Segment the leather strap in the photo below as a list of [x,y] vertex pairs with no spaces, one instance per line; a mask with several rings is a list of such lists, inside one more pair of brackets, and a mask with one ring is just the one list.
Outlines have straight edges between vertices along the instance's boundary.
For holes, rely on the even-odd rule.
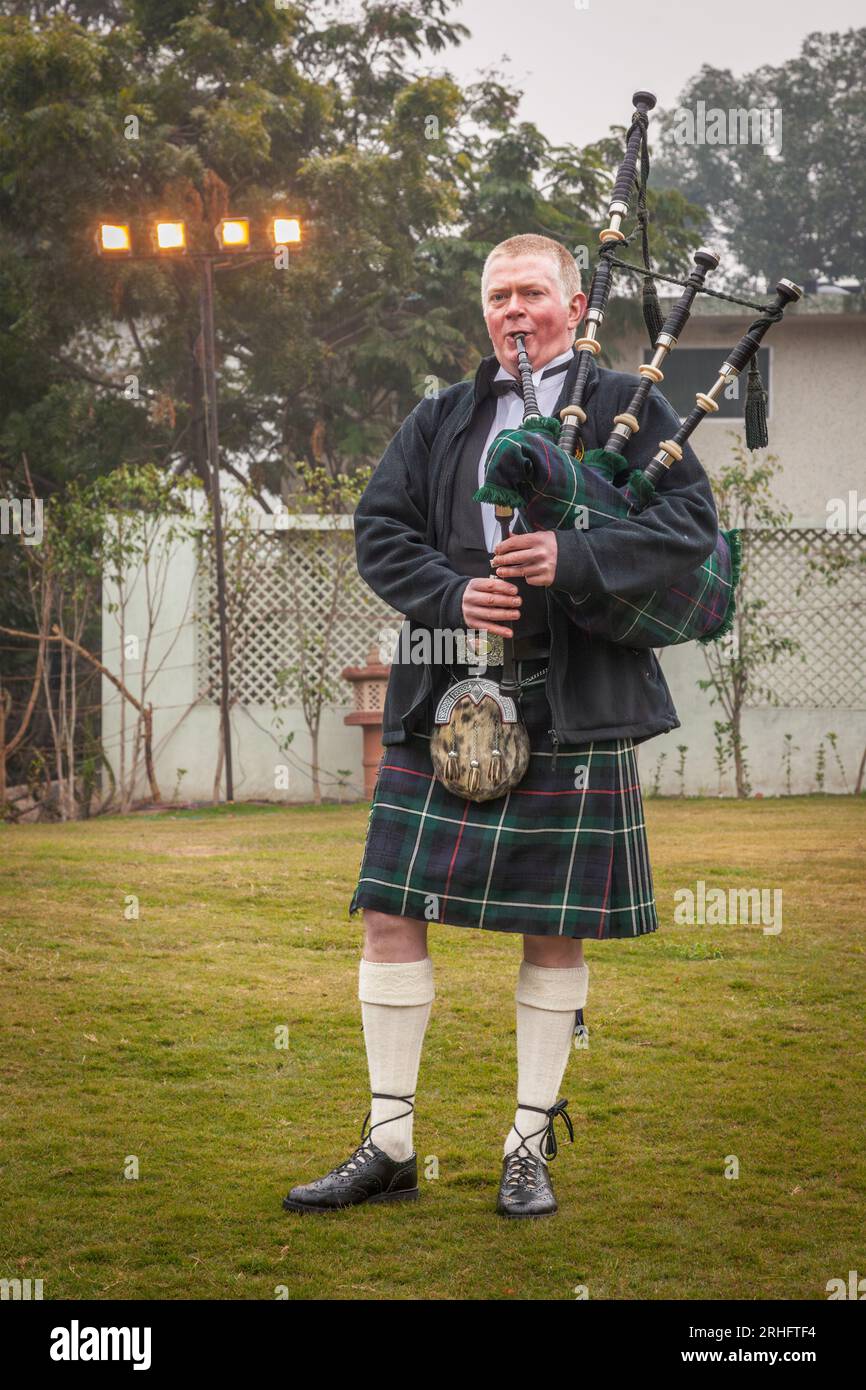
[[575,1139],[572,1121],[567,1109],[568,1101],[562,1098],[548,1109],[523,1103],[518,1100],[518,1109],[537,1112],[546,1116],[549,1122],[526,1137],[516,1130],[521,1139],[521,1144],[513,1151],[511,1156],[518,1153],[520,1149],[526,1147],[526,1140],[536,1137],[540,1134],[544,1135],[540,1148],[542,1157],[551,1160],[557,1156],[558,1148],[554,1127],[554,1119],[560,1115],[566,1126],[571,1143]]

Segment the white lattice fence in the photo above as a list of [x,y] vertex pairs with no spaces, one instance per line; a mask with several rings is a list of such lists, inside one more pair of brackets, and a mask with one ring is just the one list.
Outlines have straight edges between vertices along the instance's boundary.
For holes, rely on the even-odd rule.
[[[351,529],[337,534],[311,525],[306,529],[227,531],[226,562],[230,576],[243,557],[242,573],[253,575],[244,601],[236,615],[231,678],[232,693],[242,704],[299,704],[298,681],[288,673],[281,688],[280,675],[296,660],[300,633],[324,639],[334,604],[334,573],[349,546],[342,599],[332,624],[327,670],[340,692],[338,703],[353,705],[353,688],[339,676],[344,667],[366,664],[368,650],[384,626],[400,626],[401,616],[380,601],[360,578],[355,567]],[[751,549],[749,592],[766,600],[765,620],[780,634],[801,642],[800,654],[782,654],[776,663],[757,673],[757,683],[773,690],[785,707],[865,710],[866,702],[866,535],[813,529],[765,532]],[[219,700],[219,655],[215,577],[210,532],[202,531],[199,543],[198,587],[198,692],[201,699]],[[832,567],[837,577],[835,584],[809,572],[809,559]]]
[[[236,603],[230,620],[234,636],[229,678],[233,696],[243,705],[278,703],[282,706],[301,703],[297,674],[290,671],[304,637],[313,652],[328,640],[327,674],[337,684],[337,704],[354,704],[353,686],[339,675],[344,667],[366,665],[368,651],[383,626],[399,626],[402,618],[377,598],[356,572],[352,531],[309,526],[303,529],[228,530],[226,534],[226,567],[230,592],[233,574],[243,576],[243,600]],[[201,699],[218,701],[220,673],[216,583],[212,539],[207,531],[199,535],[197,652],[198,694]],[[344,577],[337,596],[335,578],[342,565]]]
[[[795,639],[802,649],[797,653],[786,653],[756,674],[759,683],[770,688],[784,707],[866,710],[866,537],[856,532],[794,529],[763,532],[750,548],[748,585],[750,596],[763,598],[767,605],[763,616],[777,634]],[[833,583],[811,570],[810,561],[830,570]],[[753,708],[767,703],[756,700]]]

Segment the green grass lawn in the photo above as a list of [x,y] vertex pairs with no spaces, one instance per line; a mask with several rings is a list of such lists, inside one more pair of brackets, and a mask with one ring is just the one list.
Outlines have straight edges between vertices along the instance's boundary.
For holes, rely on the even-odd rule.
[[[588,943],[590,1049],[573,1053],[562,1085],[577,1131],[551,1167],[561,1213],[541,1222],[505,1222],[494,1214],[503,1140],[513,1115],[516,1080],[514,1002],[520,938],[431,925],[437,995],[420,1068],[415,1135],[420,1160],[438,1159],[439,1178],[423,1180],[420,1202],[298,1218],[280,1208],[287,1187],[321,1174],[353,1149],[370,1098],[356,984],[362,917],[348,918],[370,806],[262,807],[129,817],[55,826],[0,826],[0,897],[3,1042],[0,1277],[42,1278],[45,1298],[272,1299],[283,1284],[292,1298],[572,1299],[582,1283],[592,1299],[825,1299],[828,1278],[866,1272],[864,1098],[866,807],[847,796],[753,801],[649,800],[647,810],[661,931],[639,940]],[[709,886],[782,887],[783,931],[772,937],[757,925],[675,926],[673,892],[702,878]],[[724,1177],[729,1155],[740,1161],[737,1180]],[[288,1025],[288,1048],[274,1046],[279,1026]],[[123,1176],[132,1155],[140,1166],[137,1180]],[[138,898],[139,918],[126,915],[128,895]]]

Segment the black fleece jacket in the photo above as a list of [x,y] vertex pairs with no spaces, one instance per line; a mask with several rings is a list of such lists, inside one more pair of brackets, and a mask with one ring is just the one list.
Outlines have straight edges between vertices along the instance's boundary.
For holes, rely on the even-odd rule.
[[[483,358],[473,382],[460,382],[420,401],[393,437],[362,495],[354,515],[356,556],[359,574],[376,594],[409,621],[407,652],[415,629],[465,629],[461,598],[470,578],[454,571],[443,550],[452,487],[463,438],[474,411],[487,394],[499,365],[496,357]],[[717,543],[718,517],[708,477],[688,443],[683,458],[664,473],[652,502],[642,513],[598,528],[555,530],[558,552],[553,588],[577,595],[615,593],[631,596],[666,587],[706,559]],[[544,689],[551,707],[553,744],[626,737],[638,742],[680,726],[671,695],[653,650],[629,648],[587,636],[546,593],[552,652]],[[415,728],[421,729],[428,695],[442,685],[442,667],[393,661],[384,708],[383,745],[403,742]],[[586,449],[604,446],[616,414],[626,410],[639,376],[601,369],[592,361],[584,403],[588,418],[582,432]],[[639,429],[625,450],[630,468],[646,466],[661,441],[676,432],[680,419],[656,386],[651,387]],[[568,402],[577,370],[577,355],[568,368],[554,415]]]

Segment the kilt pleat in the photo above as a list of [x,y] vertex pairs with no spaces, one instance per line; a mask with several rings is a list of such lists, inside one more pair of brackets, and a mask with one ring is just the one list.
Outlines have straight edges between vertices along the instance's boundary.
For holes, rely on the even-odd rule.
[[349,906],[349,916],[363,907],[443,924],[523,934],[604,939],[639,936],[657,930],[658,923],[636,755],[631,738],[560,745],[554,769],[548,730],[550,710],[542,686],[524,688],[522,707],[532,750],[528,770],[519,784],[500,798],[478,804],[447,790],[434,776],[427,734],[413,733],[406,742],[386,747],[379,764],[357,884]]

